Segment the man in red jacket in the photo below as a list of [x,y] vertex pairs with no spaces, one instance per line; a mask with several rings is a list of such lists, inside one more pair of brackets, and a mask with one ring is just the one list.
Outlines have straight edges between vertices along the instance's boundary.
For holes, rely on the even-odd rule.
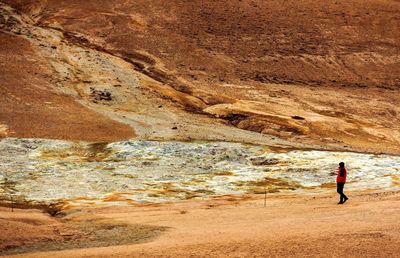
[[340,200],[338,204],[342,204],[346,202],[348,199],[348,198],[343,192],[344,186],[346,182],[347,171],[346,170],[344,162],[340,162],[339,164],[338,173],[336,180],[337,184],[337,192],[340,196]]

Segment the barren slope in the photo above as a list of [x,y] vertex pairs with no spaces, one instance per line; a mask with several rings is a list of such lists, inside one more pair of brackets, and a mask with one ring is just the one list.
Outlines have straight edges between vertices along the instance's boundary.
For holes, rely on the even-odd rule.
[[[188,94],[177,91],[167,84],[163,84],[136,70],[130,62],[108,51],[81,38],[56,29],[44,28],[35,25],[31,18],[4,4],[0,4],[0,27],[4,42],[3,68],[11,71],[2,74],[4,78],[3,87],[8,91],[12,91],[25,96],[23,103],[29,104],[41,95],[35,116],[29,111],[18,113],[19,98],[9,98],[1,103],[5,107],[1,109],[2,123],[0,128],[2,135],[22,137],[35,137],[98,141],[108,141],[133,138],[132,126],[138,138],[162,140],[174,139],[185,140],[196,139],[237,141],[276,144],[285,142],[266,135],[261,135],[227,126],[221,121],[202,115],[185,112],[185,108],[192,110],[198,107],[206,107],[202,101]],[[60,98],[54,105],[60,105],[63,115],[59,115],[55,110],[49,113],[45,104],[51,100],[52,94]],[[46,93],[31,94],[36,88],[36,80],[40,80],[42,86],[49,85]],[[21,49],[15,50],[9,39],[15,39],[26,45],[28,50]],[[37,134],[34,126],[29,123],[28,118],[40,124],[42,134]],[[85,110],[92,110],[91,121],[85,121]],[[69,102],[83,108],[83,111],[75,109],[62,102]],[[94,132],[88,129],[92,126],[106,129],[102,132]],[[30,56],[35,56],[28,63],[20,55]],[[17,85],[23,82],[27,89],[20,91]],[[32,78],[31,84],[24,81],[25,77]],[[55,130],[45,130],[44,126],[53,127]],[[39,119],[51,119],[53,120],[45,123]],[[83,125],[73,128],[74,122]],[[9,78],[15,80],[14,84],[9,82]],[[122,125],[118,121],[131,126]],[[22,119],[18,116],[28,116]],[[132,132],[126,134],[125,130]],[[22,70],[22,76],[18,77]]]
[[78,103],[68,95],[55,93],[52,88],[54,81],[51,68],[43,58],[35,53],[34,48],[28,41],[22,38],[0,32],[0,72],[1,76],[0,91],[0,136],[21,137],[52,138],[75,140],[102,141],[108,141],[134,137],[134,130],[128,126],[109,119],[100,114],[92,111]]
[[106,44],[111,48],[131,53],[139,50],[147,52],[156,58],[153,63],[159,58],[167,69],[186,79],[216,84],[223,82],[247,84],[253,81],[314,85],[373,86],[398,88],[400,82],[397,75],[400,71],[399,62],[400,33],[398,29],[400,25],[399,3],[395,1],[372,0],[362,1],[259,1],[255,0],[237,1],[157,1],[107,1],[100,4],[96,1],[40,1],[13,1],[8,2],[34,16],[39,25],[54,26],[61,26],[69,31],[81,33]]
[[[361,1],[177,1],[105,1],[50,1],[9,0],[5,1],[29,17],[31,25],[48,32],[59,32],[64,43],[73,48],[85,49],[95,56],[100,54],[103,61],[113,59],[112,65],[125,61],[123,72],[127,76],[123,81],[118,70],[101,75],[105,78],[117,77],[108,81],[96,79],[105,66],[96,67],[77,57],[68,63],[76,78],[64,76],[63,64],[57,56],[56,72],[64,77],[62,87],[72,89],[68,92],[88,107],[134,127],[141,138],[152,139],[211,139],[249,141],[265,142],[265,138],[230,129],[223,124],[266,135],[270,135],[294,142],[326,146],[330,148],[348,148],[359,151],[400,153],[399,119],[400,27],[400,3],[396,1],[373,0]],[[92,103],[91,94],[103,93],[105,89],[118,100],[108,103]],[[142,79],[135,90],[130,86],[134,77]],[[85,76],[79,75],[85,65],[92,68],[84,70]],[[60,48],[70,57],[71,49]],[[143,99],[131,97],[145,94]],[[46,50],[51,56],[55,52]]]

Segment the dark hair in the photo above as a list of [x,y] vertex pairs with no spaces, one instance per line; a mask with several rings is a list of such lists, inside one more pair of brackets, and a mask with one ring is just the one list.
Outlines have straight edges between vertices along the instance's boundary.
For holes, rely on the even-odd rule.
[[340,170],[340,176],[343,177],[345,172],[345,166],[344,162],[340,162],[339,164]]

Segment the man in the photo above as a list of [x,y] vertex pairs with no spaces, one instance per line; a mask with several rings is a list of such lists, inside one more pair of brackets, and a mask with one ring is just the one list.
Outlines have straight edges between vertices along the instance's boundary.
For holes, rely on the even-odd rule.
[[348,199],[348,197],[343,193],[345,182],[346,184],[346,179],[347,173],[344,162],[340,162],[339,164],[338,173],[336,180],[337,184],[337,192],[340,196],[340,200],[338,204],[342,204],[346,202]]

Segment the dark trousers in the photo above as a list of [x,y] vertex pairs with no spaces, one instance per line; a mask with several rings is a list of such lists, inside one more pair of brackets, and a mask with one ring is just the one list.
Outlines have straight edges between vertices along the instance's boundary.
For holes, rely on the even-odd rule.
[[346,198],[347,200],[347,196],[343,193],[345,183],[337,182],[337,192],[340,196],[340,202],[343,202]]

